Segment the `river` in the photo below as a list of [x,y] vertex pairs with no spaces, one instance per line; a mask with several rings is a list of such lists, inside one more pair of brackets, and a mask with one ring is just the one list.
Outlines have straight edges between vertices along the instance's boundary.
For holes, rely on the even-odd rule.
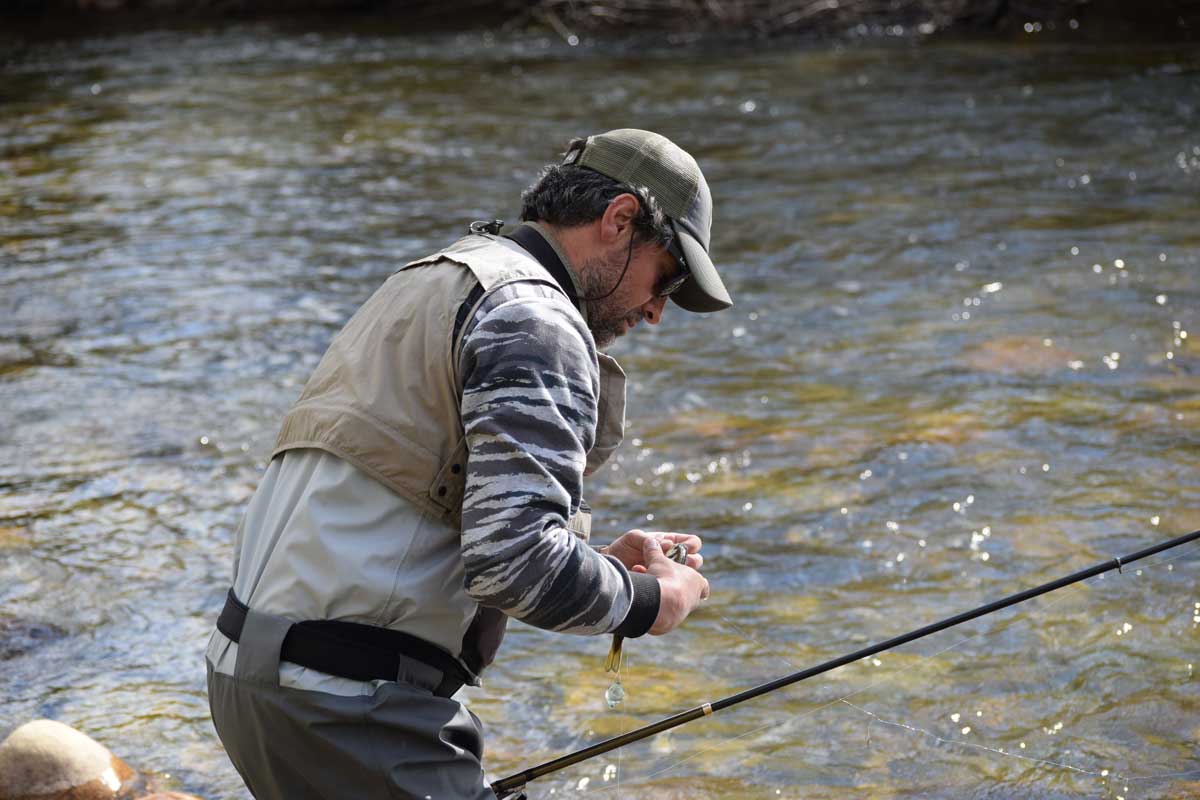
[[[489,730],[487,772],[495,777],[1200,525],[1200,50],[1194,47],[1038,41],[733,45],[636,40],[569,43],[532,33],[407,33],[399,25],[246,22],[26,40],[0,33],[0,737],[31,717],[59,718],[105,743],[126,760],[208,800],[248,798],[208,721],[202,651],[230,579],[232,533],[264,467],[280,418],[342,322],[400,263],[442,247],[478,218],[516,219],[520,192],[573,136],[629,125],[661,131],[691,150],[705,170],[715,198],[714,253],[737,305],[716,316],[689,315],[669,306],[661,326],[639,328],[612,349],[631,375],[627,443],[589,490],[599,539],[634,526],[702,535],[713,596],[678,633],[628,642],[623,709],[604,707],[606,641],[553,635],[515,624],[483,688],[465,693]],[[535,783],[530,798],[593,795],[616,798],[1173,798],[1200,794],[1197,553],[1190,546],[768,696]]]

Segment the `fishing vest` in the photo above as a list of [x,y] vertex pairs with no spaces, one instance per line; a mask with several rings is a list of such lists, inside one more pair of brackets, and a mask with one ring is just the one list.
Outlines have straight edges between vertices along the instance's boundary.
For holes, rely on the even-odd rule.
[[[404,265],[377,290],[336,335],[297,400],[285,416],[271,457],[296,448],[318,448],[346,460],[413,504],[455,529],[460,530],[468,453],[460,406],[463,388],[459,367],[462,331],[454,331],[459,312],[477,285],[484,291],[465,319],[469,320],[489,293],[511,282],[532,280],[559,286],[549,271],[515,242],[485,233],[473,233],[442,251]],[[625,402],[625,375],[615,360],[598,352],[600,380],[597,429],[593,447],[588,451],[584,475],[591,474],[606,462],[622,440]],[[583,504],[572,511],[567,527],[586,541],[590,535],[590,510]]]

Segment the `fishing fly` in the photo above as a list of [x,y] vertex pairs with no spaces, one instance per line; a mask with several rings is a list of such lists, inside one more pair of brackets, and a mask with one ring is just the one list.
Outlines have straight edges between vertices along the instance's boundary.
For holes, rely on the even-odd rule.
[[[614,680],[605,693],[605,702],[609,709],[615,709],[625,700],[625,692],[621,680],[621,669],[623,662],[623,648],[624,636],[614,633],[611,645],[604,664],[605,673],[614,673]],[[683,543],[675,543],[666,553],[667,558],[684,565],[689,552]]]

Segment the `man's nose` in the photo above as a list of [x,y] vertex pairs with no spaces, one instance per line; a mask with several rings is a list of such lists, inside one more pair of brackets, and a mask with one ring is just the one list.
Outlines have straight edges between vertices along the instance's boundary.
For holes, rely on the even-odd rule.
[[658,324],[661,319],[664,307],[667,301],[667,297],[655,297],[642,306],[642,314],[647,323],[654,325]]

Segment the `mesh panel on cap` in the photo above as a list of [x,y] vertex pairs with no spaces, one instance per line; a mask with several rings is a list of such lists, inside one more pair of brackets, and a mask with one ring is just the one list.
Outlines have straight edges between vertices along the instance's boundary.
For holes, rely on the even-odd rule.
[[640,143],[634,143],[614,137],[606,137],[597,141],[598,137],[593,137],[578,162],[580,166],[586,166],[618,180],[627,181],[623,174],[631,162],[638,158]]
[[699,168],[686,154],[664,137],[646,132],[625,129],[592,137],[578,163],[629,184],[647,187],[658,201],[667,215],[676,219],[684,217],[691,208],[698,188]]
[[680,159],[673,159],[674,164],[664,163],[663,154],[659,153],[657,157],[644,159],[629,182],[635,185],[644,185],[648,187],[667,215],[675,219],[685,216],[696,193],[697,185],[695,178],[689,176],[686,166],[679,163]]

